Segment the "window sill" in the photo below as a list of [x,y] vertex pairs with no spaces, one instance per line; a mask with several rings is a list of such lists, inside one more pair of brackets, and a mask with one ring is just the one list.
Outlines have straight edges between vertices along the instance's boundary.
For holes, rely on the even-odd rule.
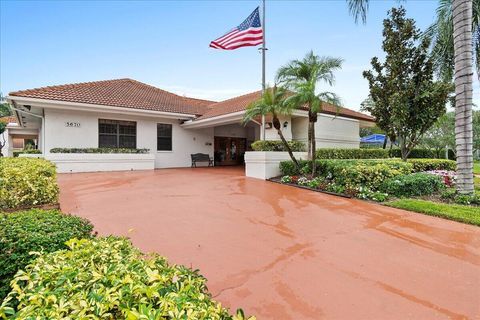
[[160,153],[173,153],[173,150],[158,150],[155,152]]

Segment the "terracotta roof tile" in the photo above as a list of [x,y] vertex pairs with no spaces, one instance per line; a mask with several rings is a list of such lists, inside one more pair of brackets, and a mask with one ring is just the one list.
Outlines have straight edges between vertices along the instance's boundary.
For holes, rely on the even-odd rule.
[[[250,103],[261,98],[261,91],[254,92],[212,104],[208,106],[208,110],[200,117],[197,120],[205,119],[226,114],[245,110]],[[338,107],[324,102],[321,113],[336,115],[367,121],[374,121],[374,117],[343,107]],[[305,106],[304,110],[308,110]]]
[[6,116],[4,117],[0,117],[0,122],[7,123],[7,124],[12,123],[17,123],[17,120],[15,116]]
[[212,101],[183,97],[137,81],[128,79],[121,79],[100,81],[80,83],[45,87],[27,90],[13,92],[8,95],[13,96],[18,96],[32,98],[53,100],[120,107],[157,111],[199,115],[205,112],[207,105],[214,103]]

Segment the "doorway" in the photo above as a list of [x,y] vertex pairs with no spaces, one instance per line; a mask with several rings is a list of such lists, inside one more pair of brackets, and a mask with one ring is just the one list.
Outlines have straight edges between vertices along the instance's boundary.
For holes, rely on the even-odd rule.
[[246,138],[226,137],[219,137],[215,136],[214,139],[214,155],[215,165],[223,166],[228,165],[240,165],[244,163],[244,157],[246,149]]

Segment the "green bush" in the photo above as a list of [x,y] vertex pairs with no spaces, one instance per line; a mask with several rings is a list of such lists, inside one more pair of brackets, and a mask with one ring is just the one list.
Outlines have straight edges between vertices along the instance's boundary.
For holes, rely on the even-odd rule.
[[413,172],[418,172],[436,170],[441,170],[456,171],[456,162],[452,160],[440,159],[408,159],[408,163],[412,164],[413,168]]
[[149,149],[144,149],[124,148],[54,148],[49,151],[52,153],[120,153],[124,154],[126,153],[131,154],[129,153],[138,154],[144,154],[149,153]]
[[22,158],[0,158],[0,210],[11,208],[25,207],[34,205],[49,204],[58,202],[58,195],[59,191],[56,180],[56,173],[55,166],[50,162],[42,159]]
[[380,149],[365,149],[343,148],[324,148],[316,150],[316,155],[318,159],[381,159],[389,157],[388,150]]
[[[432,159],[437,158],[437,154],[435,150],[431,149],[427,149],[417,148],[411,151],[408,157],[409,159],[416,158],[430,158]],[[389,150],[389,156],[392,158],[401,158],[401,150],[397,148],[395,148]]]
[[[255,151],[287,151],[282,141],[264,140],[257,140],[251,144],[252,149]],[[299,141],[289,141],[287,142],[293,152],[299,152],[304,151],[306,150],[305,145],[305,144]]]
[[429,195],[439,191],[444,188],[443,180],[440,176],[424,173],[413,173],[394,177],[386,180],[380,185],[380,190],[390,195],[398,197],[407,197]]
[[10,290],[9,284],[16,272],[20,269],[22,269],[36,257],[29,253],[41,251],[46,252],[52,252],[66,247],[64,243],[71,238],[86,238],[91,237],[93,227],[87,220],[77,217],[63,214],[59,211],[53,210],[46,211],[37,209],[32,210],[5,214],[0,214],[0,300],[2,300]]
[[145,255],[131,245],[128,239],[109,237],[89,240],[81,240],[73,239],[67,242],[69,249],[41,255],[23,271],[18,273],[12,283],[14,288],[0,306],[0,318],[4,314],[11,317],[27,319],[146,319],[245,319],[240,311],[233,318],[224,307],[213,300],[206,287],[206,279],[197,272],[183,266],[170,265],[165,258],[157,255]]
[[40,150],[36,149],[24,149],[26,150],[17,151],[13,151],[13,155],[14,157],[18,157],[21,154],[41,154],[42,152]]

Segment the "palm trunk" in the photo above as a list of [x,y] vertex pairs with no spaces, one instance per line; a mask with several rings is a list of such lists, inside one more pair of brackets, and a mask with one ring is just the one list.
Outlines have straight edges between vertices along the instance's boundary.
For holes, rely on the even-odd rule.
[[308,129],[307,148],[308,156],[307,154],[307,159],[310,160],[312,159],[311,144],[312,138],[312,134],[310,126],[310,118],[309,120]]
[[473,144],[472,123],[472,80],[473,76],[472,55],[472,0],[453,0],[453,12],[455,76],[454,75],[455,85],[455,133],[457,161],[457,186],[458,192],[466,194],[473,193],[474,189],[473,178],[473,153],[472,148]]
[[301,168],[298,162],[294,156],[292,151],[290,147],[281,130],[281,125],[277,115],[273,113],[272,117],[274,118],[272,120],[274,128],[276,129],[279,136],[286,149],[298,172],[300,173]]
[[309,149],[310,156],[309,158],[312,162],[312,176],[315,177],[316,173],[316,149],[315,128],[315,123],[317,119],[317,115],[316,114],[309,111],[309,128],[308,126],[309,134]]

